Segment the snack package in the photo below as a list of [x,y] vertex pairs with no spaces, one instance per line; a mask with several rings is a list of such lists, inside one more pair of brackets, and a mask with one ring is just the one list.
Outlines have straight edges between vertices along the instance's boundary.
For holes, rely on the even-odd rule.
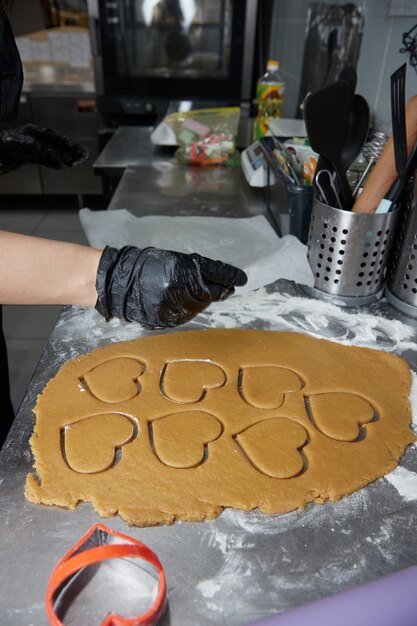
[[193,165],[220,165],[235,166],[240,164],[239,154],[236,150],[236,138],[238,130],[240,111],[239,107],[204,109],[173,113],[167,116],[164,121],[175,133],[179,147],[175,154],[176,159],[181,163]]

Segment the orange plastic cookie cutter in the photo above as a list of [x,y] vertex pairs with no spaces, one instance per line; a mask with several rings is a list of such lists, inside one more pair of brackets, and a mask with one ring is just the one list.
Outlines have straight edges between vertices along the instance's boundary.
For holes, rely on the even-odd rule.
[[[97,522],[88,531],[59,561],[53,571],[49,580],[46,592],[46,610],[50,626],[65,626],[56,614],[55,609],[56,594],[64,584],[82,569],[109,559],[135,557],[144,561],[143,568],[152,574],[158,581],[158,590],[152,605],[147,611],[136,617],[128,618],[112,613],[106,616],[99,626],[151,626],[156,624],[164,612],[166,600],[166,582],[164,570],[157,556],[145,545],[129,536],[117,532]],[[94,547],[89,547],[93,542],[93,537],[99,537],[102,544]],[[118,538],[121,543],[106,543],[104,542],[113,537]]]

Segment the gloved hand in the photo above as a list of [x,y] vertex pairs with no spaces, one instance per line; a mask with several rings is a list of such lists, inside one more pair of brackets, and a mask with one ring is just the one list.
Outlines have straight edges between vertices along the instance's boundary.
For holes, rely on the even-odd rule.
[[233,294],[235,286],[243,286],[248,281],[245,272],[233,266],[195,254],[185,254],[151,247],[140,249],[129,245],[118,250],[114,248],[106,247],[101,256],[97,273],[96,288],[98,295],[96,309],[108,320],[114,317],[137,322],[144,326],[151,328],[173,327],[185,323],[209,306],[213,302],[223,300]]
[[51,129],[43,128],[32,124],[28,124],[17,128],[0,131],[0,174],[7,173],[25,164],[36,163],[56,169],[60,169],[63,165],[72,166],[79,164],[88,158],[88,150],[83,146],[74,142],[63,135],[58,134]]

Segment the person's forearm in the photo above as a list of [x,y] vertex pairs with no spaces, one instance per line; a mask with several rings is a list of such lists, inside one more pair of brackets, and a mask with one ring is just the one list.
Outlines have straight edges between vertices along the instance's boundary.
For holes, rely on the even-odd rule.
[[95,286],[97,268],[102,251],[86,246],[0,231],[0,304],[73,304],[94,307],[97,297]]

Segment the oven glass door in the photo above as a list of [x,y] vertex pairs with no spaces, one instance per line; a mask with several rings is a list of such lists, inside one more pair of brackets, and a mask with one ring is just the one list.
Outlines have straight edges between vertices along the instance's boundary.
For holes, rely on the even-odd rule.
[[100,23],[104,89],[106,95],[132,95],[179,100],[190,98],[224,100],[229,99],[239,101],[242,73],[242,63],[244,42],[245,0],[235,2],[228,0],[100,0]]

